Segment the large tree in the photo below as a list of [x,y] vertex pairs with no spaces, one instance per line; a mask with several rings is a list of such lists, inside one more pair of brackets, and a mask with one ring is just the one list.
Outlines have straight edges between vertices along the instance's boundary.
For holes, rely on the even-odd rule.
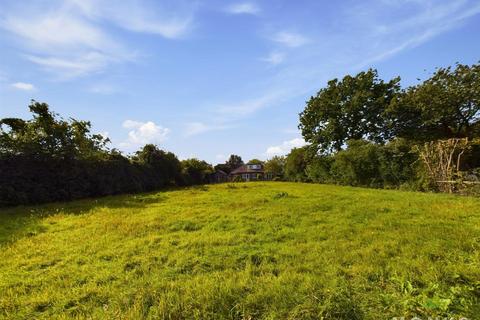
[[164,185],[173,185],[181,181],[181,174],[182,166],[175,154],[159,149],[156,145],[150,144],[146,144],[141,150],[137,151],[133,160],[144,168],[149,169],[151,173],[150,178],[153,179],[152,185],[157,185],[162,180]]
[[440,68],[428,79],[418,85],[408,88],[400,98],[392,103],[388,111],[391,127],[394,131],[395,135],[409,139],[429,141],[438,139],[459,138],[467,137],[471,138],[480,136],[480,64],[468,65],[457,64],[455,68]]
[[221,170],[227,173],[227,174],[236,169],[244,164],[244,163],[241,157],[237,155],[232,154],[227,161],[223,164],[218,164],[213,168],[216,170]]
[[17,156],[25,156],[33,158],[82,159],[97,157],[103,157],[107,154],[106,144],[110,141],[99,134],[94,134],[90,133],[91,125],[89,121],[80,121],[72,118],[67,121],[61,118],[55,113],[50,111],[48,104],[37,102],[33,100],[29,106],[30,111],[33,115],[33,119],[29,120],[25,120],[14,118],[8,118],[0,119],[0,155]]
[[305,109],[300,115],[300,123],[299,127],[305,140],[317,151],[326,152],[341,150],[349,139],[363,139],[379,143],[383,143],[392,137],[392,132],[389,127],[385,116],[385,112],[391,102],[400,90],[399,82],[401,78],[395,78],[389,81],[385,82],[379,78],[376,70],[371,69],[366,72],[362,72],[354,76],[347,75],[341,80],[335,79],[328,82],[328,86],[320,90],[316,96],[310,98]]
[[231,170],[235,169],[244,164],[244,163],[241,157],[237,155],[232,154],[229,158],[226,163],[231,169]]

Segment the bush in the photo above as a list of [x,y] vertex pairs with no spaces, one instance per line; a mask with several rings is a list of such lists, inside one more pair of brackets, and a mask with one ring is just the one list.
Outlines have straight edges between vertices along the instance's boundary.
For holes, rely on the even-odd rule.
[[213,168],[207,162],[196,159],[189,159],[181,162],[183,179],[184,183],[187,185],[203,184],[208,183],[208,176],[213,172]]
[[323,156],[314,157],[309,163],[306,168],[306,174],[309,180],[316,183],[330,183],[335,182],[331,174],[331,167],[334,160],[333,156],[325,156],[321,155]]
[[331,174],[334,181],[339,184],[357,186],[380,187],[382,186],[382,178],[380,172],[380,148],[378,145],[368,142],[360,140],[350,140],[348,143],[348,148],[337,153],[334,158],[331,168]]
[[285,163],[285,176],[287,180],[294,181],[306,181],[307,177],[305,172],[308,162],[307,155],[307,151],[306,146],[302,148],[293,148],[286,158]]
[[[322,183],[332,183],[344,185],[372,187],[379,188],[383,187],[390,188],[395,188],[406,185],[414,187],[418,174],[417,155],[411,151],[411,145],[406,141],[402,139],[396,139],[386,145],[376,144],[362,140],[350,140],[347,149],[338,152],[332,155],[322,155],[314,157],[310,160],[305,170],[307,178],[313,182]],[[419,185],[414,188],[420,188]]]

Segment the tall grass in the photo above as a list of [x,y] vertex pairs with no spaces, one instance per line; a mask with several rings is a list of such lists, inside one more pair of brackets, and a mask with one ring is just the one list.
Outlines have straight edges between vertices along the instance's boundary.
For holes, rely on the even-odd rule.
[[131,196],[119,196],[61,204],[0,210],[0,318],[11,319],[91,318],[98,319],[278,319],[389,319],[393,317],[463,316],[473,320],[480,315],[480,198],[304,184],[270,182],[216,185]]

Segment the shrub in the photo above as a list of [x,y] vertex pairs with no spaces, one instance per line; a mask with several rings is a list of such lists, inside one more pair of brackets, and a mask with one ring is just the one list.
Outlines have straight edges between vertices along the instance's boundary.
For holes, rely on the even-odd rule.
[[337,153],[334,158],[331,168],[331,174],[335,182],[346,185],[358,186],[381,187],[382,185],[382,179],[380,173],[380,164],[379,157],[380,153],[379,146],[375,144],[361,140],[350,140],[348,143],[348,148]]

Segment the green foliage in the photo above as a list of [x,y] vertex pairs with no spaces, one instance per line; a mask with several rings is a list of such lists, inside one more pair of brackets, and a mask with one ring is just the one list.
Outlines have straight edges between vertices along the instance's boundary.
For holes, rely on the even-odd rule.
[[211,165],[203,161],[193,158],[191,159],[183,160],[181,163],[184,180],[187,185],[202,184],[208,183],[208,175],[213,173],[213,169]]
[[320,155],[312,158],[309,162],[306,168],[306,173],[309,180],[320,183],[330,183],[355,186],[396,188],[408,185],[411,188],[415,188],[414,182],[417,177],[417,155],[411,151],[411,146],[406,140],[400,139],[396,139],[391,142],[383,146],[362,140],[350,140],[346,149],[330,155]]
[[288,180],[293,181],[306,181],[306,176],[305,172],[308,161],[307,155],[307,151],[306,146],[302,148],[296,148],[292,149],[290,153],[287,156],[285,162],[285,176]]
[[217,171],[221,170],[222,171],[228,174],[232,171],[231,170],[230,166],[224,163],[222,164],[218,164],[214,166],[214,170]]
[[479,253],[480,199],[439,194],[429,194],[296,183],[256,182],[239,185],[219,184],[205,188],[193,187],[145,194],[127,195],[31,207],[0,209],[0,318],[11,319],[320,319],[391,319],[397,317],[429,319],[460,318],[477,319],[480,312],[480,258]]
[[[471,146],[468,153],[463,156],[461,166],[465,173],[480,167],[480,150],[478,143],[472,142],[480,136],[480,64],[466,65],[457,64],[453,70],[451,67],[438,69],[430,78],[417,85],[401,91],[398,78],[385,82],[378,78],[376,70],[369,70],[354,76],[346,76],[340,82],[336,79],[329,81],[327,86],[308,101],[304,111],[300,115],[300,127],[304,138],[309,144],[308,150],[313,154],[307,158],[306,173],[307,179],[317,182],[376,187],[407,187],[419,190],[439,190],[429,179],[424,166],[420,165],[416,155],[411,150],[414,145],[441,139],[469,137]],[[289,180],[302,180],[294,175],[289,175]]]
[[384,146],[379,146],[379,169],[383,187],[399,187],[408,185],[412,186],[418,178],[419,162],[418,155],[412,151],[412,143],[405,139],[397,138],[388,143]]
[[332,176],[331,171],[331,167],[334,160],[333,156],[327,155],[318,155],[320,156],[313,157],[308,163],[306,167],[305,172],[307,179],[313,182],[318,183],[337,183]]
[[253,165],[258,164],[263,165],[264,163],[264,162],[258,159],[253,159],[249,161],[248,162],[247,164]]
[[[152,145],[147,145],[131,159],[125,157],[116,150],[109,150],[106,146],[108,140],[99,135],[90,133],[90,122],[73,120],[65,121],[49,110],[48,104],[33,101],[29,107],[34,117],[30,120],[6,118],[0,120],[0,206],[59,201],[124,193],[142,192],[185,183],[180,162],[173,153],[163,151]],[[204,179],[196,180],[188,176],[187,184],[203,183]]]
[[73,119],[67,121],[58,118],[58,115],[48,110],[49,106],[45,103],[40,103],[32,100],[29,108],[33,115],[33,119],[28,121],[10,118],[0,119],[0,157],[21,156],[38,159],[45,158],[70,159],[81,159],[102,158],[106,155],[105,147],[109,140],[97,134],[90,134],[91,123],[87,121],[80,121]]
[[409,88],[387,109],[391,119],[391,125],[397,136],[417,141],[428,141],[442,139],[467,137],[471,138],[480,137],[480,64],[467,65],[457,64],[454,70],[450,67],[437,69],[433,76],[420,84]]
[[362,72],[353,77],[348,75],[340,81],[336,79],[329,81],[327,87],[320,90],[317,95],[308,101],[305,109],[300,115],[300,128],[304,138],[315,150],[324,152],[341,150],[345,143],[349,140],[365,139],[379,143],[384,142],[392,137],[387,120],[384,115],[386,109],[400,90],[399,84],[400,78],[395,78],[386,83],[379,78],[376,70],[371,69],[366,72]]
[[480,64],[467,65],[457,64],[455,68],[439,68],[430,78],[419,84],[400,91],[399,77],[386,82],[378,78],[376,70],[362,72],[353,77],[348,75],[340,81],[336,79],[329,81],[327,87],[319,91],[317,95],[308,101],[304,111],[300,115],[300,128],[305,139],[317,152],[340,151],[347,141],[363,139],[377,143],[384,143],[395,137],[401,137],[416,141],[429,141],[439,139],[466,137],[472,138],[480,136]]
[[273,174],[274,178],[282,178],[284,175],[284,171],[286,160],[287,159],[283,156],[275,156],[265,162],[264,168],[265,172]]
[[237,155],[233,155],[233,153],[226,162],[227,165],[229,166],[230,170],[231,171],[243,165],[244,163],[241,157]]
[[341,184],[347,185],[358,186],[381,187],[381,178],[379,169],[380,165],[379,160],[379,147],[375,144],[361,140],[350,140],[348,143],[348,148],[337,153],[334,158],[334,162],[332,163],[331,172],[334,180]]
[[136,156],[134,160],[147,170],[153,174],[149,177],[151,181],[148,189],[150,190],[158,187],[160,180],[164,186],[170,186],[183,183],[182,172],[183,168],[182,165],[175,154],[161,150],[156,146],[151,144],[146,144],[140,151],[136,152]]
[[237,155],[232,154],[227,161],[223,164],[218,164],[213,168],[216,170],[221,170],[228,174],[232,171],[243,165],[244,163],[241,157]]

